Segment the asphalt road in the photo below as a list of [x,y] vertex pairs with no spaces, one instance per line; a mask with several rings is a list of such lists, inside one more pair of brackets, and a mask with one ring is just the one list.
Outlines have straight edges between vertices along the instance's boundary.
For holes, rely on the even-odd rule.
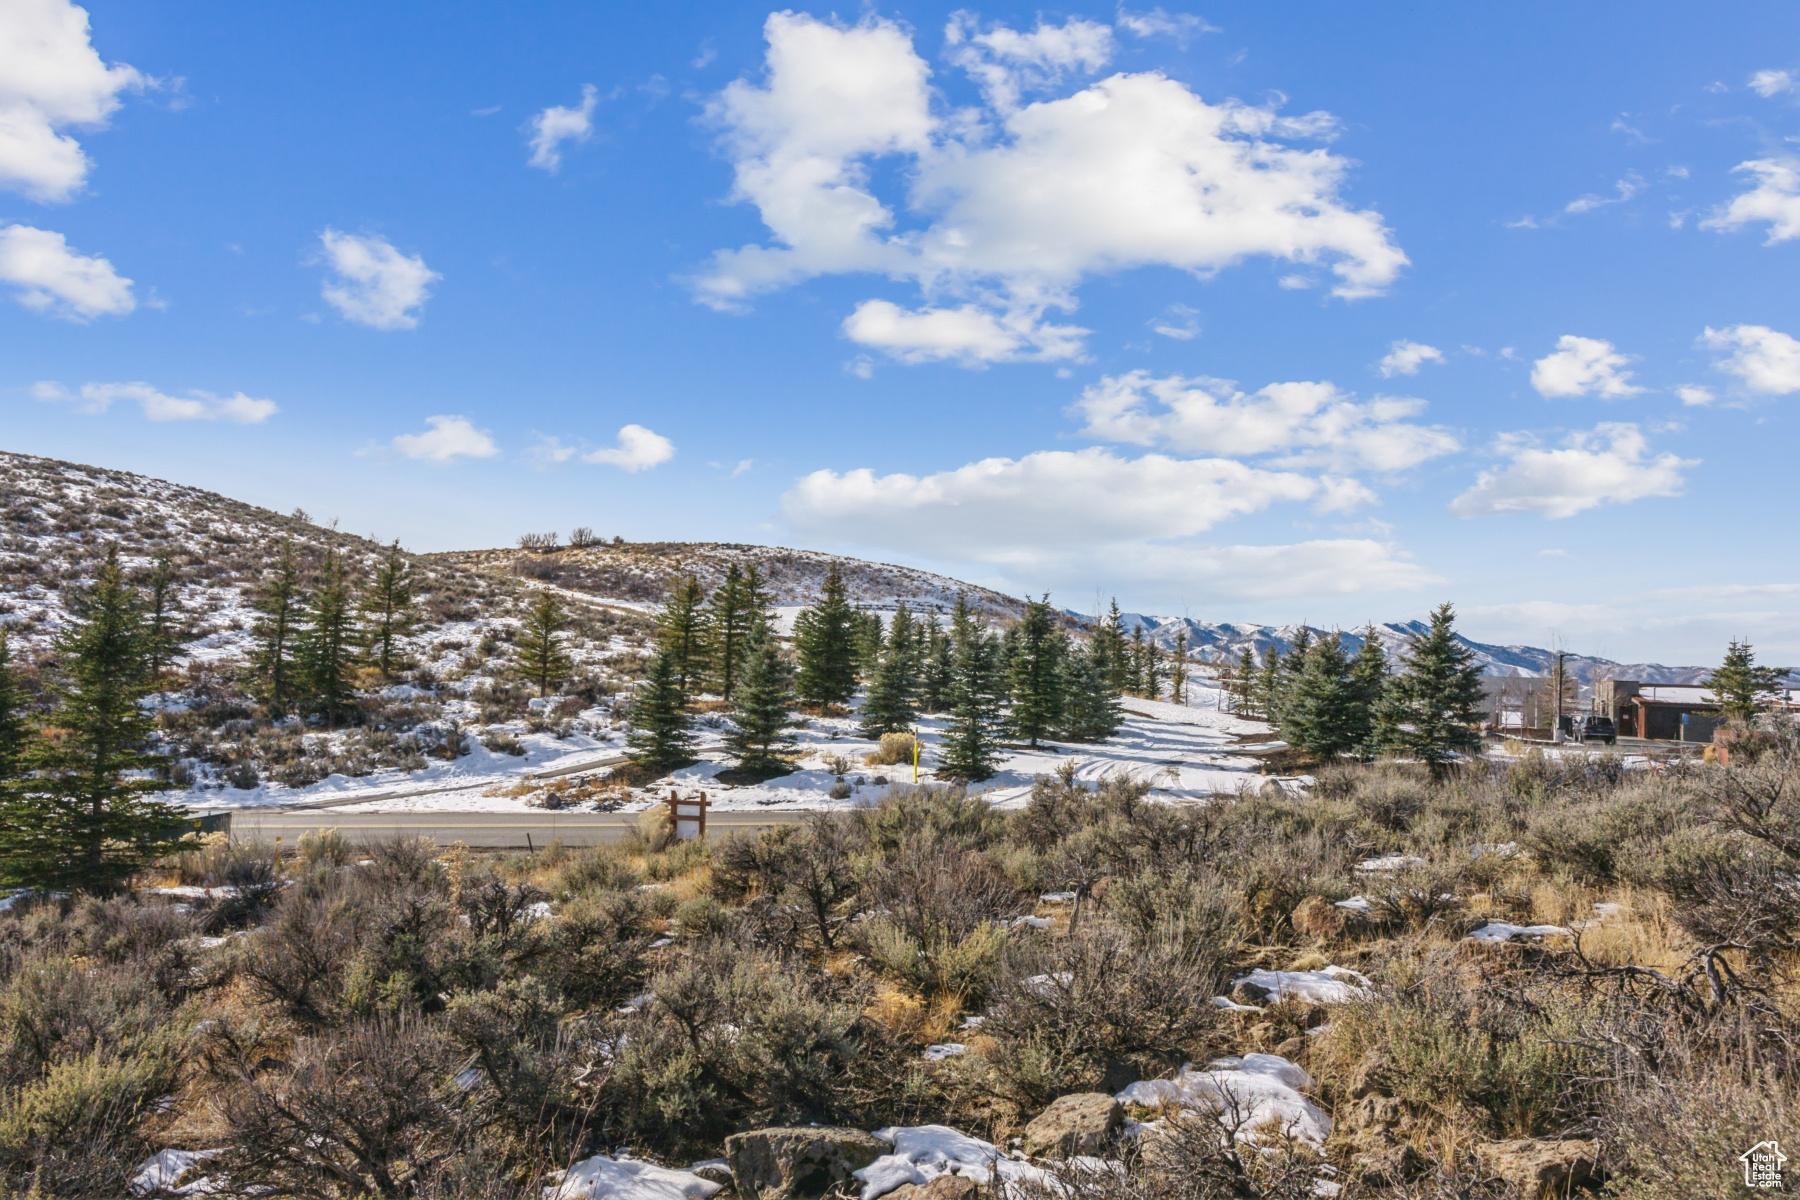
[[[355,841],[407,836],[428,836],[440,844],[459,842],[479,848],[540,848],[556,840],[574,847],[620,840],[637,825],[638,813],[553,812],[501,813],[418,812],[345,814],[327,811],[237,811],[233,816],[231,831],[234,837],[282,838],[289,846],[305,831],[334,827]],[[798,809],[746,812],[716,812],[708,815],[708,835],[714,836],[799,822],[811,814]]]

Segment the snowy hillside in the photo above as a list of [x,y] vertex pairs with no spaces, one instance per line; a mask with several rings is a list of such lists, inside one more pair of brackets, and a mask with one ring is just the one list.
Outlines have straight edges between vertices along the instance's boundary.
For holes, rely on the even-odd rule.
[[[1270,626],[1215,623],[1186,618],[1147,616],[1133,613],[1124,615],[1128,629],[1143,628],[1146,638],[1171,651],[1180,632],[1185,629],[1191,653],[1209,662],[1236,662],[1245,648],[1249,648],[1260,663],[1272,647],[1285,655],[1299,632],[1300,625]],[[1573,654],[1565,661],[1568,674],[1586,686],[1599,679],[1624,679],[1663,684],[1687,684],[1703,682],[1710,674],[1710,667],[1636,663],[1624,664],[1601,658]],[[1472,651],[1486,674],[1500,676],[1543,676],[1552,672],[1554,652],[1537,647],[1480,643],[1459,635],[1460,642]],[[1427,630],[1423,621],[1385,623],[1376,627],[1376,634],[1391,658],[1403,652],[1411,637]],[[1361,631],[1344,631],[1340,635],[1352,655],[1362,647]],[[1333,631],[1313,628],[1314,637],[1323,636]]]

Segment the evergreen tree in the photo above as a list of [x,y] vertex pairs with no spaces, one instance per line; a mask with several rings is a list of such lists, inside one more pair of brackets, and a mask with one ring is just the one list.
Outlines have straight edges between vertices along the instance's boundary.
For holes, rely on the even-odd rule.
[[148,636],[139,599],[127,583],[113,549],[90,587],[71,604],[73,621],[57,641],[55,734],[29,742],[22,757],[26,774],[0,796],[0,883],[58,890],[111,890],[174,844],[188,826],[180,810],[146,797],[161,786],[149,773],[164,760],[147,753],[152,731],[151,716],[138,703],[150,690]]
[[1363,633],[1362,647],[1350,665],[1350,681],[1352,701],[1353,752],[1364,758],[1371,758],[1378,754],[1386,739],[1384,717],[1386,711],[1389,676],[1387,656],[1374,628],[1371,624]]
[[999,761],[998,733],[1001,719],[1000,682],[997,670],[998,648],[994,638],[972,617],[965,596],[959,594],[952,621],[953,665],[949,718],[940,749],[940,775],[976,783],[991,777]]
[[538,685],[540,698],[545,696],[550,687],[566,679],[572,670],[572,661],[563,648],[560,640],[569,623],[565,610],[553,592],[544,590],[538,592],[524,618],[515,642],[517,668],[521,676]]
[[857,678],[866,684],[872,681],[882,662],[884,651],[884,630],[879,614],[873,611],[860,611],[855,614],[853,637]]
[[1474,723],[1482,700],[1479,669],[1473,662],[1473,654],[1455,639],[1453,606],[1447,602],[1432,612],[1428,631],[1412,638],[1402,661],[1403,672],[1393,678],[1388,689],[1392,700],[1392,736],[1396,749],[1428,763],[1435,775],[1442,775],[1445,764],[1454,753],[1476,750],[1481,742]]
[[920,676],[920,706],[924,712],[936,713],[944,711],[947,706],[953,672],[952,648],[949,636],[934,614],[928,625],[923,643]]
[[792,672],[766,625],[760,622],[749,631],[739,683],[734,696],[731,714],[736,727],[725,736],[725,749],[737,759],[739,770],[765,775],[783,774],[792,770],[792,764],[783,754],[796,740],[791,728],[795,723]]
[[172,557],[168,549],[158,551],[145,582],[147,606],[146,648],[151,682],[156,683],[177,647],[176,624],[178,581]]
[[1131,637],[1125,648],[1126,658],[1126,685],[1123,691],[1136,695],[1143,695],[1145,690],[1145,680],[1147,672],[1147,648],[1142,624],[1133,628]]
[[709,600],[704,622],[706,639],[712,658],[712,679],[718,685],[721,697],[729,702],[743,663],[749,613],[745,603],[742,569],[734,562],[728,565],[725,578]]
[[1068,740],[1091,743],[1102,742],[1114,734],[1122,723],[1122,713],[1117,695],[1112,691],[1103,656],[1091,642],[1086,650],[1072,650],[1066,657],[1064,721]]
[[1097,661],[1107,676],[1108,685],[1114,696],[1121,696],[1132,689],[1131,674],[1132,665],[1130,660],[1128,639],[1124,636],[1122,615],[1115,598],[1111,603],[1109,613],[1098,623],[1092,644]]
[[638,766],[657,770],[675,769],[693,761],[690,719],[679,683],[673,654],[665,648],[657,653],[644,683],[633,694],[630,709],[630,728],[626,742],[632,759]]
[[1186,690],[1189,678],[1188,653],[1189,639],[1185,625],[1177,631],[1175,648],[1169,675],[1171,701],[1178,705],[1186,705]]
[[326,549],[294,648],[297,671],[308,705],[333,723],[353,705],[354,693],[351,676],[355,652],[353,619],[354,603],[352,584],[344,564],[335,549]]
[[418,622],[411,567],[397,540],[385,549],[370,585],[361,598],[364,623],[363,640],[370,648],[376,665],[385,678],[391,678],[400,660],[398,640],[412,633]]
[[1361,731],[1357,717],[1358,706],[1350,666],[1339,637],[1335,634],[1312,642],[1298,671],[1294,673],[1279,725],[1282,738],[1298,750],[1327,763],[1357,747]]
[[1255,690],[1255,705],[1261,719],[1273,725],[1279,722],[1285,674],[1283,667],[1283,657],[1278,647],[1271,641],[1256,679]]
[[797,691],[802,703],[824,710],[846,703],[854,693],[856,685],[856,650],[857,616],[848,603],[846,589],[839,566],[834,560],[827,570],[819,603],[802,611],[795,623],[794,643],[799,659]]
[[658,649],[669,656],[684,706],[689,703],[700,693],[707,671],[704,607],[706,596],[696,577],[690,574],[676,586],[658,619]]
[[252,668],[265,701],[277,714],[285,712],[298,687],[295,653],[302,620],[303,599],[300,583],[300,564],[290,540],[283,539],[273,566],[267,570],[254,598],[254,606],[260,615],[252,631],[254,645],[251,656]]
[[1788,673],[1786,669],[1756,666],[1752,644],[1734,639],[1729,644],[1722,665],[1711,673],[1707,684],[1713,694],[1717,712],[1728,721],[1746,724],[1767,707],[1774,698],[1782,677]]
[[920,687],[919,676],[918,630],[903,602],[898,607],[891,621],[879,663],[870,681],[861,712],[861,728],[866,737],[878,738],[883,733],[907,731],[918,716],[916,700]]
[[1144,649],[1142,672],[1143,693],[1148,699],[1157,700],[1161,698],[1162,685],[1165,675],[1162,651],[1153,640],[1147,640]]
[[1062,727],[1064,720],[1064,662],[1067,646],[1046,595],[1029,603],[1025,614],[1010,632],[1014,635],[1007,675],[1011,704],[1008,723],[1013,735],[1026,740],[1033,746]]
[[19,772],[23,751],[26,744],[26,726],[27,696],[12,663],[6,627],[0,624],[0,795]]
[[1246,717],[1254,717],[1261,711],[1257,701],[1257,665],[1253,649],[1247,645],[1241,651],[1237,665],[1233,673],[1229,692],[1235,699],[1234,711]]

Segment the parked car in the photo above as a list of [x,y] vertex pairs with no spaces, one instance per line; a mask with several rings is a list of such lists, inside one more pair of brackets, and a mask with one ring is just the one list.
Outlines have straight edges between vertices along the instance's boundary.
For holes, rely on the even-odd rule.
[[1575,737],[1580,742],[1598,741],[1608,745],[1616,745],[1617,737],[1616,728],[1611,718],[1601,715],[1591,715],[1577,718],[1575,722]]

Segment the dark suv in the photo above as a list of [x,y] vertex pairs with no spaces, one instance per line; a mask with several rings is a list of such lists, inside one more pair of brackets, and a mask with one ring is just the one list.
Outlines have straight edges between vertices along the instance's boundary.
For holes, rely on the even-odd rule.
[[1574,730],[1577,741],[1584,743],[1594,741],[1612,745],[1616,744],[1617,732],[1613,720],[1600,714],[1575,718]]

